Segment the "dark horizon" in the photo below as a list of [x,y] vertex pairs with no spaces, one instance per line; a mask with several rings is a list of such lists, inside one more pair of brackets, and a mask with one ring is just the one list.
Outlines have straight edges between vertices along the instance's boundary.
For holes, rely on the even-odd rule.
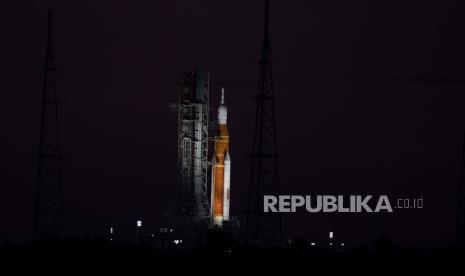
[[[158,226],[162,213],[172,208],[176,197],[176,113],[170,111],[169,104],[176,101],[182,72],[195,68],[208,72],[212,78],[211,107],[216,109],[220,87],[225,86],[228,107],[233,165],[231,193],[231,214],[239,217],[244,227],[249,177],[255,103],[251,97],[257,93],[258,71],[257,63],[262,39],[263,1],[140,1],[98,1],[25,1],[0,3],[1,30],[4,40],[0,47],[3,63],[0,80],[4,91],[0,107],[2,125],[0,182],[4,188],[0,195],[0,244],[31,240],[47,23],[47,10],[53,7],[58,96],[68,234],[72,236],[91,234],[106,235],[109,225],[114,225],[128,239],[133,239],[136,219],[144,220],[144,226]],[[387,214],[309,214],[304,212],[282,216],[286,237],[302,236],[310,241],[326,238],[327,232],[332,231],[349,245],[368,244],[381,234],[388,234],[397,244],[430,247],[448,246],[455,241],[455,234],[460,165],[465,121],[465,39],[462,33],[464,4],[451,1],[392,1],[386,4],[364,1],[327,3],[319,2],[273,0],[271,4],[271,37],[276,103],[281,194],[386,194],[394,197],[424,197],[425,209],[405,210]]]

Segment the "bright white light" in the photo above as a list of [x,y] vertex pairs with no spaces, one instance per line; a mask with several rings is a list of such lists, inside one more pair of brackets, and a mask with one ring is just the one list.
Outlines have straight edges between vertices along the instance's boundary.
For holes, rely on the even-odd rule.
[[174,244],[177,245],[181,242],[178,240],[174,240]]
[[173,232],[172,228],[171,230],[170,228],[170,232]]
[[140,227],[142,227],[142,221],[138,220],[137,222],[137,226]]
[[110,226],[110,233],[113,234],[113,230],[114,231],[112,226],[111,228]]
[[344,243],[341,243],[341,246],[344,246]]
[[315,246],[316,245],[313,241],[311,244],[311,246]]
[[334,236],[334,235],[332,231],[330,232],[329,233],[329,237],[331,240]]
[[334,244],[332,243],[328,244],[331,246]]

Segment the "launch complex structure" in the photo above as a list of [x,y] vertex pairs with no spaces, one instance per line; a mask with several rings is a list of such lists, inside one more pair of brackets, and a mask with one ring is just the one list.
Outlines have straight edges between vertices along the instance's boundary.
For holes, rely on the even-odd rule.
[[[179,190],[177,200],[174,223],[176,228],[182,231],[193,231],[201,229],[208,229],[213,227],[221,228],[230,221],[229,211],[230,199],[231,158],[229,150],[229,134],[227,124],[227,108],[225,103],[224,90],[222,87],[221,102],[218,108],[217,120],[210,120],[209,93],[210,87],[208,74],[197,70],[192,70],[183,74],[183,79],[176,108],[178,113],[178,156],[177,177]],[[216,129],[217,133],[212,140],[209,135],[210,129]],[[215,147],[210,162],[209,151],[210,143]],[[210,186],[210,201],[208,192]]]

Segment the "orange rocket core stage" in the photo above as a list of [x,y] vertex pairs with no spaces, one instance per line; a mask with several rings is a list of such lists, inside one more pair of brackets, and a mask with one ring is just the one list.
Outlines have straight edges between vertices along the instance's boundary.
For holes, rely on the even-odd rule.
[[213,166],[214,173],[213,174],[214,192],[213,201],[213,217],[223,217],[224,195],[224,166],[225,156],[229,149],[229,135],[227,125],[221,125],[221,123],[218,127],[218,134],[215,139],[215,162]]
[[231,164],[231,157],[229,151],[229,135],[227,125],[227,108],[224,99],[224,89],[223,87],[221,97],[221,103],[218,109],[218,130],[214,140],[215,148],[212,164],[212,175],[211,196],[212,226],[222,227],[224,221],[229,221],[230,213]]

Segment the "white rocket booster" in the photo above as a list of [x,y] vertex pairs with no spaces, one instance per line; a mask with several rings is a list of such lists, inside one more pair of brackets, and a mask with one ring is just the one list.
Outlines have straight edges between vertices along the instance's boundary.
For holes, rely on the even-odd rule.
[[231,161],[230,157],[229,152],[227,152],[225,157],[224,166],[224,195],[223,193],[224,198],[223,205],[224,203],[223,210],[223,220],[228,222],[229,218],[230,200],[230,186],[231,166]]

